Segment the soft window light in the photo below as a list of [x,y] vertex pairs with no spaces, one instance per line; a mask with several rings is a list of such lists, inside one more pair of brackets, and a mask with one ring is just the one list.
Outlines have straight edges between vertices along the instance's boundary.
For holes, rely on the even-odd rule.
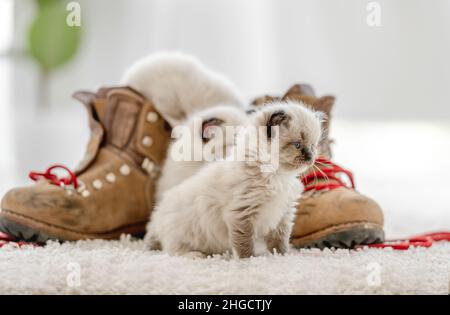
[[0,53],[4,53],[6,51],[10,48],[12,43],[13,27],[13,0],[2,0],[0,3]]

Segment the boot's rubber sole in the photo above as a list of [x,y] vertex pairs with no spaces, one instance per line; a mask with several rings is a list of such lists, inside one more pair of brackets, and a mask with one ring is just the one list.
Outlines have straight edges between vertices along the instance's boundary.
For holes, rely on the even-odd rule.
[[26,227],[8,219],[4,218],[0,218],[0,231],[7,234],[12,237],[16,240],[22,240],[30,242],[39,243],[44,243],[48,240],[55,240],[55,238],[48,235],[42,231],[38,231],[28,227]]
[[344,248],[346,249],[355,247],[359,245],[367,245],[377,243],[384,242],[384,232],[382,226],[368,222],[356,222],[352,223],[347,223],[335,226],[300,237],[292,237],[291,242],[296,248]]
[[43,243],[49,240],[71,241],[85,239],[117,239],[123,234],[130,234],[134,236],[142,237],[145,233],[145,229],[147,222],[142,222],[121,227],[110,231],[99,233],[82,233],[42,222],[15,213],[8,210],[2,209],[2,212],[0,216],[0,231],[5,233],[13,237],[18,240],[41,243]]

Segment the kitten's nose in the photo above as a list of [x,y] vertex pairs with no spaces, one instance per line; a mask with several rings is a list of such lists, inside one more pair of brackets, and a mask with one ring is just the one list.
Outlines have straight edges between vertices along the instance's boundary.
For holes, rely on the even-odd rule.
[[301,152],[305,161],[307,162],[311,162],[312,160],[312,156],[313,158],[312,152],[308,149],[304,147],[301,150]]

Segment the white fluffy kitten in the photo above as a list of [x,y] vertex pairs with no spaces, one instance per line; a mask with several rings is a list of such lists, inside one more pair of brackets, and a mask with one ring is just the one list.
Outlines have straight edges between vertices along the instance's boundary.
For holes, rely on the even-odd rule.
[[210,163],[180,184],[165,192],[162,199],[153,212],[147,230],[146,241],[152,249],[161,249],[173,255],[200,255],[221,254],[231,249],[235,257],[243,258],[255,255],[255,246],[259,243],[265,243],[269,252],[275,250],[280,253],[285,253],[288,249],[295,208],[302,189],[298,176],[314,163],[321,132],[320,116],[298,103],[289,102],[266,106],[251,116],[251,126],[266,126],[266,133],[260,140],[269,144],[275,139],[272,126],[279,126],[279,168],[272,172],[263,172],[261,167],[263,163],[253,149],[246,149],[246,155],[253,157],[254,161],[235,161],[227,160]]
[[[223,147],[216,148],[219,150],[211,153],[216,160],[225,158],[233,147],[235,134],[229,129],[227,130],[227,126],[238,126],[247,125],[248,118],[244,110],[242,109],[226,105],[216,106],[189,115],[188,119],[178,126],[186,126],[192,136],[196,139],[198,143],[204,145],[215,140],[216,135],[214,134],[214,128],[220,128],[223,137],[222,139]],[[167,156],[162,168],[161,175],[158,181],[155,194],[156,202],[160,201],[164,192],[182,182],[187,178],[193,175],[202,167],[206,164],[206,160],[194,160],[194,156],[199,154],[202,155],[203,146],[192,146],[191,160],[184,160],[180,161],[175,159],[176,150],[182,145],[184,140],[180,135],[172,134],[172,137],[176,137],[169,146]],[[214,148],[213,146],[205,147],[205,149],[210,148]]]
[[194,111],[221,104],[228,104],[239,107],[243,107],[243,102],[237,90],[229,80],[207,68],[193,57],[175,52],[152,54],[134,63],[125,73],[122,79],[122,84],[130,86],[138,91],[154,103],[155,107],[172,126],[178,124]]

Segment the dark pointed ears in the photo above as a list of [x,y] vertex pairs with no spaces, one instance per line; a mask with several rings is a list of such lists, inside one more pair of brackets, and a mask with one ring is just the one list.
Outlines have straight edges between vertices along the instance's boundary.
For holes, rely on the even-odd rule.
[[271,139],[273,135],[272,132],[272,128],[270,127],[276,126],[280,126],[283,124],[287,124],[290,119],[290,118],[287,113],[283,110],[277,110],[269,114],[266,125],[267,127],[267,135],[268,139]]
[[213,127],[217,127],[221,126],[224,122],[224,121],[218,118],[214,117],[211,118],[203,120],[202,125],[202,132],[201,136],[203,140],[205,142],[211,139],[212,135],[211,134],[211,128]]

